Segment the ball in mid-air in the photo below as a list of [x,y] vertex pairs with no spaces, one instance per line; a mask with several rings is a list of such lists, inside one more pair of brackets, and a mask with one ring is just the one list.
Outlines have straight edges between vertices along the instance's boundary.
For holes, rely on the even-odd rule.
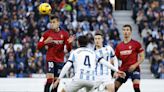
[[38,9],[40,14],[47,15],[51,14],[51,11],[52,9],[49,3],[43,3],[39,5]]

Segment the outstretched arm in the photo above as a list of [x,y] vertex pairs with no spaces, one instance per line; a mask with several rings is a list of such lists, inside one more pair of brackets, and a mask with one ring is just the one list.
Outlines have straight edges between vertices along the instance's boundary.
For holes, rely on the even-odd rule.
[[116,67],[118,70],[118,60],[116,56],[115,56],[111,58],[111,61],[115,68]]
[[37,48],[40,49],[44,46],[49,43],[53,43],[53,38],[51,37],[46,38],[46,39],[43,37],[41,37],[41,38],[37,45]]
[[72,49],[72,43],[75,39],[75,36],[69,36],[69,35],[66,31],[65,36],[65,43],[67,52],[70,52]]
[[104,58],[100,58],[99,60],[99,64],[100,63],[106,66],[116,72],[118,71],[118,68],[114,67],[111,63],[107,62]]
[[72,66],[72,62],[70,61],[68,61],[64,66],[61,71],[60,76],[59,74],[59,79],[63,78],[68,71],[71,67]]
[[121,77],[124,78],[125,78],[126,75],[125,72],[118,70],[118,68],[113,66],[111,63],[107,62],[104,58],[100,58],[99,60],[99,64],[100,63],[106,66],[114,71],[115,71],[116,75]]

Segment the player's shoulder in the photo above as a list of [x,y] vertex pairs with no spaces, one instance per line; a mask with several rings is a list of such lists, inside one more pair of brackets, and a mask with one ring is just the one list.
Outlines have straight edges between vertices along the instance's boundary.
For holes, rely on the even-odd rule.
[[103,48],[110,50],[114,49],[113,48],[112,46],[108,45],[107,45]]
[[68,34],[68,33],[65,29],[61,28],[60,27],[60,32],[65,33],[63,34]]
[[141,43],[139,41],[133,39],[130,41],[137,43]]
[[47,30],[43,33],[43,36],[47,36],[52,33],[50,32],[53,31],[49,29]]
[[124,46],[124,42],[122,41],[118,43],[116,47],[116,48],[121,47],[122,47],[123,44]]
[[46,34],[52,31],[49,29],[44,32],[42,33],[44,34]]
[[132,39],[131,42],[132,43],[136,45],[136,44],[140,44],[140,42],[136,40]]
[[77,48],[74,52],[78,54],[78,53],[83,52],[89,52],[93,53],[95,52],[91,49],[86,47],[80,47],[82,48]]

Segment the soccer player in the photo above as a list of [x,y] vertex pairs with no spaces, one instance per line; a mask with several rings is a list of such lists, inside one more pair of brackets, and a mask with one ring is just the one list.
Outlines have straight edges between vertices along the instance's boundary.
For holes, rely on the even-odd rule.
[[[67,92],[78,92],[76,91],[82,88],[86,86],[87,92],[89,92],[94,85],[95,83],[96,85],[95,72],[96,62],[98,62],[102,64],[107,66],[113,70],[117,72],[117,74],[124,78],[125,74],[125,73],[121,71],[120,71],[111,64],[106,61],[103,57],[99,57],[99,55],[96,55],[94,51],[86,47],[88,43],[88,40],[86,36],[79,36],[78,41],[80,48],[76,49],[77,50],[72,51],[69,57],[67,62],[63,68],[59,76],[59,80],[58,81],[65,75],[72,65],[73,65],[75,70],[75,74],[73,78],[72,77],[71,82],[66,82],[65,85],[66,85],[64,90]],[[56,81],[55,84],[57,83]]]
[[118,88],[124,83],[126,82],[128,78],[131,78],[133,83],[133,85],[135,92],[140,92],[140,70],[139,66],[144,60],[144,51],[141,45],[138,41],[133,40],[131,36],[132,36],[132,27],[130,25],[126,24],[125,26],[124,24],[122,31],[123,29],[123,37],[124,37],[122,42],[118,44],[115,50],[115,53],[118,59],[120,59],[122,61],[122,65],[119,68],[120,70],[125,72],[126,74],[126,75],[125,79],[121,78],[116,79],[115,82],[115,92],[117,92]]
[[[66,46],[67,51],[71,51],[72,47],[72,44],[71,44],[74,39],[73,35],[72,37],[71,35],[70,38],[68,32],[63,30],[59,28],[60,21],[58,16],[50,16],[50,29],[45,32],[41,38],[37,45],[37,48],[40,49],[44,47],[45,46],[49,47],[48,48],[46,55],[46,59],[47,63],[46,64],[47,68],[47,72],[46,75],[47,81],[45,85],[44,92],[49,92],[51,84],[55,81],[56,81],[56,80],[59,75],[59,73],[64,65],[64,57],[65,53],[64,50],[64,46]],[[55,88],[51,91],[53,92],[57,92],[57,88]]]
[[[112,47],[108,45],[106,46],[103,45],[103,34],[99,32],[97,32],[94,37],[95,47],[95,52],[99,54],[99,55],[105,59],[110,63],[112,64],[113,62],[114,66],[115,67],[118,69],[118,60],[116,56],[115,57],[115,53]],[[96,68],[96,72],[95,70],[96,74],[96,80],[99,80],[104,83],[108,91],[109,92],[114,92],[114,82],[112,81],[111,70],[107,67],[99,63],[97,63]]]

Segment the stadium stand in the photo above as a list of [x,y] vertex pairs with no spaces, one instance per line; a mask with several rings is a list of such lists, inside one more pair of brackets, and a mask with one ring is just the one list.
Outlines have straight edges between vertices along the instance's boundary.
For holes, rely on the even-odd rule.
[[[90,43],[89,46],[92,47],[93,45],[93,34],[97,31],[101,31],[105,34],[104,39],[104,44],[110,44],[116,46],[120,39],[118,29],[116,28],[116,24],[114,19],[112,13],[113,8],[111,3],[107,0],[50,0],[0,0],[0,77],[39,77],[35,74],[44,74],[45,70],[45,56],[46,48],[43,48],[40,52],[36,48],[36,44],[41,36],[43,32],[45,32],[48,27],[49,20],[48,16],[43,16],[39,14],[37,8],[39,4],[43,2],[47,2],[51,4],[52,8],[52,13],[56,15],[60,16],[61,24],[61,28],[63,28],[71,34],[75,34],[77,37],[81,35],[87,34],[90,39]],[[74,42],[72,47],[76,48],[76,42]]]
[[139,30],[139,33],[143,39],[144,44],[145,46],[146,56],[148,60],[149,60],[151,64],[151,68],[150,69],[152,73],[155,78],[164,78],[164,1],[162,0],[133,0],[133,15],[132,17],[138,26]]

